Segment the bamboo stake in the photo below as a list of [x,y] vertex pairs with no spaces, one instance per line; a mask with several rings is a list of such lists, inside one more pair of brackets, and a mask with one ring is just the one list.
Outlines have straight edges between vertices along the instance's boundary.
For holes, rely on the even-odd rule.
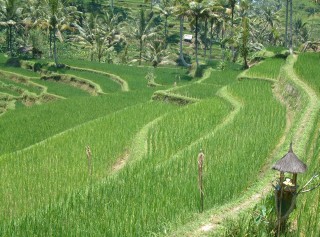
[[92,165],[92,155],[91,150],[89,146],[85,146],[87,147],[85,148],[88,161],[88,173],[91,177],[92,175],[93,168]]
[[204,158],[204,154],[201,149],[200,152],[198,156],[198,182],[200,194],[200,212],[203,212],[204,206],[204,199],[203,182],[203,170]]

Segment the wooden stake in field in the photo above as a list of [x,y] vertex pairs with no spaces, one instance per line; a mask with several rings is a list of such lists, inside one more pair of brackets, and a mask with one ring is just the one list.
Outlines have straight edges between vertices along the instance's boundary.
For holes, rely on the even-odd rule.
[[203,182],[203,170],[204,158],[204,154],[202,150],[200,150],[200,152],[198,156],[198,182],[200,194],[200,212],[203,212],[204,200]]
[[92,175],[93,168],[92,165],[92,155],[91,150],[89,146],[85,146],[87,147],[85,148],[88,161],[88,173],[91,177]]

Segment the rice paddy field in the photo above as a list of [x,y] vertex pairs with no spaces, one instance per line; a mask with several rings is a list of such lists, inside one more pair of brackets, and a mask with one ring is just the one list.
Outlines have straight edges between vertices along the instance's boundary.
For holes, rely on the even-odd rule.
[[[287,97],[282,97],[276,89],[284,66],[289,64],[283,59],[269,58],[244,72],[236,65],[221,71],[216,68],[207,68],[202,78],[190,78],[187,69],[173,67],[151,68],[69,60],[62,62],[71,67],[48,72],[54,75],[70,75],[83,84],[76,84],[72,81],[44,80],[42,73],[37,73],[21,68],[10,67],[5,64],[6,58],[1,54],[0,76],[0,181],[0,236],[211,236],[215,230],[189,233],[190,229],[200,229],[194,222],[213,213],[227,205],[237,202],[248,193],[258,189],[257,181],[269,175],[270,164],[281,155],[295,130],[301,121],[311,128],[308,134],[308,145],[297,142],[298,150],[307,147],[305,160],[310,167],[309,174],[319,169],[319,114],[312,120],[303,120],[303,115],[292,120],[294,124],[288,123],[288,113],[290,109],[286,104]],[[298,220],[294,234],[304,233],[308,236],[316,236],[319,231],[319,204],[313,200],[319,200],[319,190],[312,197],[299,200],[299,206],[304,206],[294,215]],[[291,69],[307,87],[301,85],[297,88],[309,88],[305,93],[319,96],[320,86],[315,65],[319,62],[319,54],[301,54]],[[201,149],[205,155],[203,172],[204,214],[200,213],[198,178],[198,155]],[[89,82],[101,89],[101,93],[92,96],[83,85]],[[168,92],[168,96],[159,101],[150,99],[159,90]],[[192,103],[171,103],[175,95],[185,99],[196,98]],[[151,72],[155,77],[155,85],[150,87],[146,78]],[[34,104],[26,103],[25,95],[32,96]],[[302,68],[310,67],[307,71]],[[8,72],[15,73],[14,77]]]

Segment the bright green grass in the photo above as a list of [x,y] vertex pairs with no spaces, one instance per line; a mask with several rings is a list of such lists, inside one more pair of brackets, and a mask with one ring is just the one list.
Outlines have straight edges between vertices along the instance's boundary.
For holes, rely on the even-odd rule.
[[73,66],[79,67],[88,68],[101,71],[110,73],[119,76],[123,79],[128,82],[130,89],[134,90],[148,87],[147,86],[147,82],[146,78],[145,78],[149,71],[153,71],[156,77],[155,81],[160,84],[168,85],[172,85],[178,79],[180,74],[181,83],[186,82],[190,80],[190,78],[187,74],[186,70],[182,68],[173,69],[171,68],[158,68],[154,69],[146,67],[140,67],[124,65],[107,64],[103,63],[82,61],[80,60],[64,60],[63,63]]
[[294,68],[296,72],[304,81],[308,83],[319,96],[320,98],[320,74],[319,70],[320,62],[320,53],[304,53],[299,55],[298,59],[294,66]]
[[237,77],[240,72],[241,71],[226,69],[228,70],[220,71],[212,71],[209,78],[208,79],[204,81],[204,83],[209,84],[221,85],[222,86],[230,84],[235,82]]
[[91,81],[98,84],[105,93],[111,93],[121,91],[121,86],[110,78],[106,76],[95,73],[87,72],[83,71],[83,72],[72,70],[71,70],[67,72],[66,73],[90,80]]
[[260,78],[273,79],[277,79],[280,71],[281,66],[283,66],[285,62],[285,60],[281,58],[267,58],[267,59],[254,66],[247,71],[246,72],[246,76]]
[[[42,143],[23,151],[2,156],[0,160],[1,180],[6,184],[1,186],[0,208],[3,215],[2,220],[20,216],[33,211],[40,207],[46,206],[51,201],[58,201],[64,195],[88,184],[88,180],[92,182],[100,181],[105,177],[109,175],[112,170],[112,165],[125,153],[127,148],[131,145],[134,135],[146,124],[167,111],[175,109],[175,106],[154,102],[141,104],[124,109],[88,123],[83,124],[75,129],[67,131]],[[89,179],[86,155],[85,154],[85,145],[90,145],[92,152],[92,156],[94,167],[92,179]]]
[[[296,217],[297,221],[297,236],[301,235],[314,237],[319,235],[320,229],[320,189],[318,189],[309,193],[299,196],[298,212]],[[318,99],[320,102],[320,77],[318,67],[320,63],[320,53],[305,53],[299,55],[298,59],[294,66],[295,70],[302,80],[308,84],[318,95]],[[307,150],[308,158],[308,169],[307,173],[302,176],[300,181],[302,184],[306,183],[311,176],[315,173],[319,173],[320,167],[319,163],[320,159],[320,113],[318,110],[318,115],[317,120],[314,127],[309,146]]]
[[[231,107],[220,99],[209,100],[188,106],[167,115],[152,127],[148,135],[147,154],[138,161],[128,166],[116,176],[109,178],[99,185],[95,185],[92,189],[75,192],[70,196],[63,196],[59,204],[52,204],[43,209],[7,224],[3,222],[0,226],[5,234],[18,236],[27,235],[48,235],[52,234],[108,236],[147,236],[166,233],[177,224],[184,223],[192,218],[192,214],[198,212],[197,163],[197,156],[199,149],[203,148],[206,155],[205,160],[204,180],[205,194],[205,210],[228,202],[242,193],[259,178],[259,171],[276,144],[285,126],[285,109],[277,102],[273,96],[270,83],[252,80],[244,80],[230,86],[229,91],[242,101],[243,106],[232,122],[219,130],[214,131],[215,127],[222,122]],[[190,147],[190,142],[196,142],[200,137],[205,137],[202,141]],[[71,164],[70,168],[72,173],[76,164]]]
[[3,65],[7,60],[8,59],[4,54],[0,54],[0,64]]
[[203,83],[195,83],[190,85],[175,89],[176,90],[169,91],[175,94],[178,94],[183,96],[201,99],[211,98],[214,97],[218,90],[222,88],[221,87],[220,85],[207,84]]
[[0,78],[0,82],[1,82],[5,84],[8,86],[12,86],[19,89],[20,87],[21,91],[21,92],[26,91],[34,93],[39,95],[42,91],[41,89],[35,86],[29,85],[23,83],[19,83],[9,79],[4,78]]
[[173,68],[159,67],[155,69],[155,73],[156,77],[155,81],[160,84],[165,85],[173,85],[175,81],[176,83],[177,81],[177,85],[184,84],[192,80],[192,77],[189,76],[188,73],[187,69],[179,67],[180,68]]
[[141,91],[138,93],[130,93],[132,92],[95,97],[77,97],[66,100],[57,101],[52,103],[34,106],[14,111],[9,111],[0,118],[0,129],[1,133],[0,138],[0,155],[19,150],[46,139],[51,136],[89,121],[111,113],[128,106],[143,102],[148,101],[152,94],[152,91]]
[[[320,188],[304,195],[299,196],[297,219],[297,236],[303,234],[304,236],[308,236],[315,237],[319,235],[320,231]],[[317,121],[313,135],[314,140],[313,141],[308,152],[309,158],[311,161],[308,165],[308,169],[307,173],[303,175],[300,182],[303,184],[307,182],[309,178],[316,173],[319,173],[320,167],[320,133],[319,135],[320,127],[320,111],[319,113]],[[318,182],[314,182],[310,187],[314,186]]]
[[83,96],[89,96],[91,95],[87,92],[78,88],[72,86],[65,83],[60,83],[56,81],[52,80],[48,80],[32,79],[32,81],[36,83],[44,86],[47,87],[47,92],[67,98]]
[[6,71],[11,72],[25,76],[30,77],[39,77],[39,75],[37,73],[33,72],[32,71],[17,67],[10,67],[4,64],[7,62],[8,58],[4,54],[0,54],[0,69]]
[[69,74],[72,75],[89,80],[99,85],[103,91],[103,92],[108,93],[116,92],[121,90],[121,86],[110,78],[110,77],[96,73],[84,71],[80,71],[69,69],[71,70],[65,69],[60,69],[56,71],[58,72],[57,73]]
[[10,87],[4,86],[6,84],[1,84],[0,82],[0,92],[1,92],[14,96],[19,96],[20,94],[14,90],[10,89]]
[[10,72],[27,77],[39,77],[39,74],[30,70],[25,69],[18,67],[9,67],[2,64],[0,64],[0,69],[4,71]]

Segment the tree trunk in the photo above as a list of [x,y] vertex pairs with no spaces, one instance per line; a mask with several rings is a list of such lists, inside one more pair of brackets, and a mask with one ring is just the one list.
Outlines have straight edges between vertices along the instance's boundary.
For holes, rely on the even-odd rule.
[[50,28],[49,33],[49,58],[52,58],[52,54],[53,56],[52,51],[52,31]]
[[198,16],[196,16],[195,21],[195,49],[196,59],[196,63],[197,67],[199,66],[198,55]]
[[204,31],[204,57],[206,57],[207,51],[207,40],[208,26],[208,20],[209,19],[205,18],[205,22],[204,29],[205,33]]
[[293,44],[292,46],[293,40],[293,27],[292,14],[293,16],[292,1],[294,0],[290,0],[290,37],[289,48],[290,54],[293,54]]
[[180,42],[179,58],[181,61],[183,65],[183,66],[187,67],[191,67],[190,66],[185,60],[183,54],[183,47],[182,43],[183,39],[183,30],[184,16],[180,16],[180,40],[179,44]]
[[139,52],[140,50],[139,55],[139,65],[141,65],[142,57],[142,56],[143,42],[141,38],[140,41],[140,45]]
[[58,66],[57,50],[56,43],[56,27],[54,27],[53,32],[53,54],[56,67]]
[[289,2],[291,0],[286,0],[286,14],[285,29],[285,47],[288,47],[289,43],[288,45],[288,18]]
[[165,33],[164,31],[165,35],[165,44],[167,47],[167,39],[168,35],[167,24],[167,20],[168,16],[166,14],[165,19],[165,24],[164,29],[165,27]]
[[[231,38],[233,38],[234,32],[233,33],[234,27],[234,6],[232,6],[231,13],[232,14],[231,21]],[[233,42],[231,46],[232,56],[232,61],[235,62],[236,60],[235,53],[235,49],[234,44]]]
[[12,36],[12,25],[9,25],[9,46],[10,56],[13,57],[13,51]]
[[209,59],[212,59],[212,51],[213,37],[213,26],[214,22],[215,21],[211,20],[210,25],[210,50]]

